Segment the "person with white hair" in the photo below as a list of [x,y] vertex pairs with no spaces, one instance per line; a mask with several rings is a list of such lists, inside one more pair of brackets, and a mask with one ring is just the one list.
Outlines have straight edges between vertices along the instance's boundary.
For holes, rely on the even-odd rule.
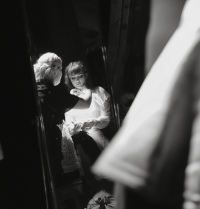
[[[79,99],[75,96],[70,94],[62,85],[59,85],[61,81],[62,73],[62,60],[59,56],[54,53],[49,52],[40,56],[36,63],[33,65],[34,69],[35,76],[39,101],[41,108],[42,116],[44,124],[46,139],[46,143],[49,159],[50,164],[50,168],[52,175],[55,188],[59,188],[66,184],[72,183],[76,179],[80,177],[79,170],[79,165],[78,161],[76,157],[75,149],[72,141],[63,141],[61,135],[58,125],[62,123],[62,120],[64,116],[64,112],[69,109],[76,105]],[[69,172],[65,172],[67,167]]]

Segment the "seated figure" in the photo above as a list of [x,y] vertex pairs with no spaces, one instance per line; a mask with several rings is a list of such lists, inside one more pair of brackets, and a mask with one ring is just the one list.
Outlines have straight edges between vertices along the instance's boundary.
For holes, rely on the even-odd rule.
[[65,120],[63,124],[63,132],[69,132],[73,139],[76,148],[80,158],[83,171],[85,178],[87,182],[94,180],[94,175],[90,172],[90,168],[105,147],[108,143],[108,139],[104,135],[101,129],[105,128],[109,124],[110,120],[110,96],[108,92],[103,88],[98,86],[94,88],[89,89],[87,85],[87,81],[88,75],[86,68],[82,62],[72,62],[66,67],[65,74],[65,82],[69,89],[70,93],[82,99],[71,109],[65,113]]

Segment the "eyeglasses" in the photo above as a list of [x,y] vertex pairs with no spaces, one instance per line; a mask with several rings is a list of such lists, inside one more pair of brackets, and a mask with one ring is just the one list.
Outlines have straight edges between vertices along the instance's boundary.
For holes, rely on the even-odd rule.
[[[62,67],[58,66],[58,65],[53,64],[51,65],[51,68],[55,69],[55,70],[62,70]],[[55,68],[56,68],[56,69]]]

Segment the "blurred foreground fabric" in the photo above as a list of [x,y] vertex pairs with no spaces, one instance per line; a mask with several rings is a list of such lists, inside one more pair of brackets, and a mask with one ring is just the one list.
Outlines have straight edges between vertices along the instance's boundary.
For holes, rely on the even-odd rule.
[[[173,208],[200,209],[200,104],[200,0],[188,0],[184,6],[178,27],[168,42],[160,55],[152,67],[123,122],[122,126],[107,148],[99,158],[93,167],[93,172],[98,175],[103,175],[141,195],[144,199],[154,203],[162,204],[166,204],[166,208]],[[118,201],[117,206],[118,209],[127,208]]]

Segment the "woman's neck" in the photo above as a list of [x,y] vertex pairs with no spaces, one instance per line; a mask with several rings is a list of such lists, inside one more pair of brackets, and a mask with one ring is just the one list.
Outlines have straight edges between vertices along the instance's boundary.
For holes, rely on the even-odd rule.
[[83,86],[78,90],[82,90],[80,91],[87,89],[88,89],[86,85]]

